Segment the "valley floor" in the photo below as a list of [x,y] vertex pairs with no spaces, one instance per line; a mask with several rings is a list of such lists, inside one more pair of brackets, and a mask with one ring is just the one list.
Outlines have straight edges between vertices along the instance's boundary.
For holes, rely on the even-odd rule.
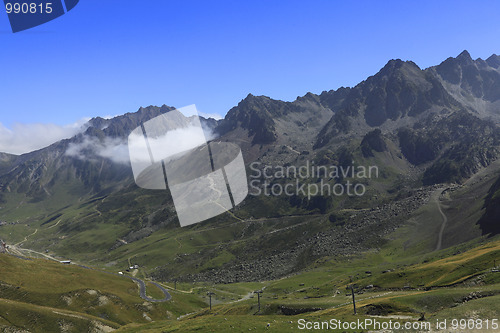
[[[500,315],[500,238],[449,248],[419,259],[390,255],[390,246],[376,253],[366,253],[346,261],[325,258],[317,261],[302,273],[271,281],[225,284],[195,283],[160,283],[172,296],[171,300],[161,303],[153,303],[139,299],[138,287],[131,280],[107,273],[43,259],[21,259],[5,254],[0,255],[2,274],[0,278],[0,328],[6,332],[25,331],[36,332],[108,332],[116,329],[120,332],[216,332],[270,331],[279,332],[301,331],[315,325],[329,325],[329,331],[338,332],[384,331],[376,328],[392,325],[412,325],[412,329],[391,329],[384,332],[427,332],[463,332],[460,328],[461,322],[471,326],[465,332],[494,332],[493,326],[485,329],[485,325],[495,325]],[[162,292],[146,281],[151,298],[161,298]],[[340,323],[362,322],[363,329],[345,329]],[[353,314],[352,296],[350,286],[354,288],[357,314]],[[212,309],[209,309],[208,293],[212,293]],[[259,308],[258,290],[262,291]],[[366,329],[367,324],[379,325]]]

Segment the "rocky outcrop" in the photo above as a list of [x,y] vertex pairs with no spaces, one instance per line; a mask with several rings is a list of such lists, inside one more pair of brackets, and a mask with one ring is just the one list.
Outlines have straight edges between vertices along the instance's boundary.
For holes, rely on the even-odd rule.
[[492,236],[500,233],[500,177],[492,186],[489,191],[484,204],[485,211],[478,223],[481,229],[483,234],[489,234]]
[[365,135],[361,143],[361,150],[364,157],[369,157],[374,156],[372,152],[380,152],[387,151],[387,145],[383,138],[382,133],[380,129],[375,129]]

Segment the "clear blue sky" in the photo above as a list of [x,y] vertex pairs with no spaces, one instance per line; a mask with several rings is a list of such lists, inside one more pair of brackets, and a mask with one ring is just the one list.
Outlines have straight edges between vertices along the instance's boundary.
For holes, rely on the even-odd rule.
[[41,123],[69,124],[83,117],[114,115],[136,111],[139,106],[166,104],[179,107],[195,103],[202,112],[223,115],[249,93],[290,101],[310,91],[316,93],[344,86],[352,86],[376,72],[390,59],[414,60],[420,67],[429,67],[466,49],[476,58],[500,53],[500,1],[420,1],[411,3],[404,1],[386,1],[382,4],[376,1],[254,1],[81,0],[78,6],[67,14],[44,25],[16,34],[11,33],[5,9],[0,11],[1,78],[0,101],[1,123],[8,128],[16,123]]

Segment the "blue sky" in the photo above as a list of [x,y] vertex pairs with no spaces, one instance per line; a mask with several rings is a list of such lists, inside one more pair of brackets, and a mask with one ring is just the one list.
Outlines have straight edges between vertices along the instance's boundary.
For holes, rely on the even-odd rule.
[[423,68],[435,65],[467,48],[474,59],[500,53],[498,42],[500,34],[500,1],[421,1],[412,3],[397,1],[253,1],[81,0],[78,6],[65,15],[44,25],[15,34],[11,32],[5,10],[0,10],[0,59],[2,64],[0,105],[2,130],[15,131],[22,124],[44,123],[64,126],[86,117],[116,115],[135,111],[141,106],[165,104],[178,107],[195,103],[203,113],[223,115],[249,93],[290,101],[310,91],[316,93],[344,86],[353,86],[376,72],[390,59],[412,60]]

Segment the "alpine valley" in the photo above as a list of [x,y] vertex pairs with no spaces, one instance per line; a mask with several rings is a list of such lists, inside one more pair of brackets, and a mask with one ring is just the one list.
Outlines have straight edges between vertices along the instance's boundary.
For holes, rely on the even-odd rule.
[[[7,246],[0,258],[0,329],[9,332],[80,332],[84,331],[165,332],[266,330],[287,332],[297,328],[298,316],[307,320],[368,318],[375,315],[382,321],[412,319],[424,321],[445,318],[498,318],[500,311],[500,65],[500,56],[473,60],[466,50],[455,58],[451,57],[436,66],[421,70],[413,61],[390,60],[380,71],[354,87],[306,94],[291,103],[249,94],[219,120],[201,118],[208,137],[240,145],[247,170],[251,194],[233,210],[201,223],[180,228],[170,191],[144,190],[135,184],[128,155],[127,140],[129,133],[146,121],[175,108],[150,106],[110,119],[92,118],[78,135],[33,152],[18,156],[0,153],[0,238]],[[142,299],[129,275],[146,281],[149,296],[162,299],[161,290],[150,282],[168,289],[173,299],[161,303]],[[298,183],[306,189],[343,188],[348,184],[364,189],[363,195],[300,192]],[[349,171],[334,177],[323,170],[377,170],[369,178]],[[277,174],[276,170],[317,170],[303,178],[290,171]],[[351,285],[358,299],[358,316],[352,313]],[[274,193],[290,183],[293,193]],[[254,290],[263,291],[259,310]],[[71,266],[55,262],[72,260]]]

